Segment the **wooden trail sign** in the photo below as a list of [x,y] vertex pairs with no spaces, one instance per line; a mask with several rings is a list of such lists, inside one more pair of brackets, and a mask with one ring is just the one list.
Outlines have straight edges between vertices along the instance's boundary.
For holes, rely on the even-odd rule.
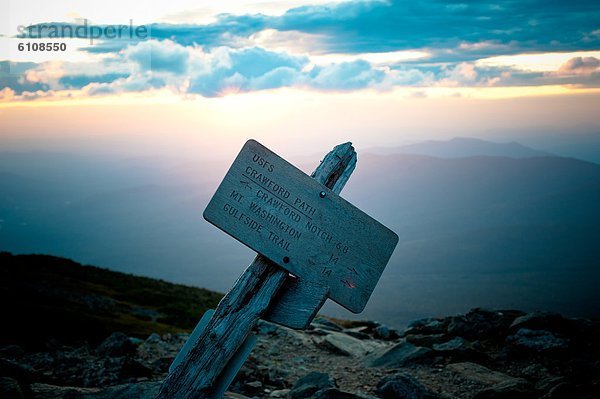
[[398,241],[396,234],[348,202],[254,140],[249,140],[238,155],[204,212],[204,218],[304,281],[315,282],[327,287],[330,298],[355,313],[363,310]]
[[[307,326],[328,296],[356,313],[363,309],[398,241],[395,234],[338,196],[353,170],[356,162],[356,154],[350,143],[339,145],[326,156],[310,178],[256,141],[250,140],[242,149],[204,213],[205,218],[260,253],[220,303],[212,317],[205,317],[173,364],[171,372],[161,387],[159,398],[217,398],[223,393],[251,349],[250,331],[260,317],[296,328]],[[293,279],[286,270],[298,277]]]

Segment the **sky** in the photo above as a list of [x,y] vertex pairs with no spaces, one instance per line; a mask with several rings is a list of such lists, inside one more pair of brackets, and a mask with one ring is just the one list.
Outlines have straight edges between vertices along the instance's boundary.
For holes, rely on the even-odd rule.
[[[436,0],[417,1],[240,1],[154,1],[108,0],[101,2],[0,0],[0,148],[18,151],[29,150],[178,155],[191,158],[233,155],[247,138],[256,138],[273,148],[293,155],[320,152],[342,141],[354,141],[358,149],[376,146],[395,146],[424,139],[469,136],[509,140],[497,132],[540,130],[565,133],[580,129],[595,130],[600,125],[597,114],[600,97],[600,4],[592,1],[545,1],[463,2]],[[33,43],[65,44],[65,51],[36,51],[21,47]]]

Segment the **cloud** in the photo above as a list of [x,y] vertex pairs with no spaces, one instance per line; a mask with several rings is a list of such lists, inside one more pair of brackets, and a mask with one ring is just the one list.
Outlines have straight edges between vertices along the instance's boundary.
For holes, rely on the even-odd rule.
[[9,87],[6,87],[0,90],[0,102],[8,102],[12,101],[15,97],[15,91]]
[[109,83],[121,78],[124,78],[128,76],[127,74],[117,73],[105,73],[107,74],[93,75],[77,75],[63,76],[59,78],[59,82],[62,87],[66,89],[79,89],[84,87],[92,83]]
[[138,65],[142,71],[168,72],[181,74],[186,72],[189,55],[189,51],[184,47],[169,40],[158,41],[150,40],[138,44],[129,48],[126,54],[127,59]]
[[[16,95],[29,91],[47,90],[51,87],[44,82],[36,81],[30,81],[25,78],[25,74],[34,69],[39,65],[32,62],[22,62],[0,61],[0,90],[9,89]],[[4,94],[6,96],[8,92],[7,90]]]
[[600,72],[600,59],[593,57],[576,57],[569,60],[560,67],[557,72],[560,75],[576,75],[589,76],[596,73]]
[[301,70],[308,62],[308,58],[293,56],[285,53],[268,51],[257,47],[241,49],[223,48],[215,49],[207,53],[201,52],[197,53],[192,61],[194,65],[194,71],[187,89],[189,93],[196,93],[208,97],[213,97],[232,92],[244,92],[252,90],[260,90],[290,86],[296,82]]
[[309,76],[308,85],[315,88],[329,90],[356,90],[374,86],[382,82],[385,77],[385,72],[381,70],[373,68],[368,62],[361,60],[332,64],[324,67],[316,66],[310,71]]
[[[305,50],[312,53],[347,53],[386,52],[408,50],[426,50],[431,53],[431,60],[438,62],[466,62],[488,56],[529,52],[571,51],[600,48],[600,36],[597,22],[600,18],[600,7],[589,1],[550,2],[539,0],[524,0],[499,3],[487,0],[475,3],[447,0],[428,0],[416,2],[397,0],[357,0],[321,5],[310,5],[293,8],[278,16],[255,14],[238,15],[224,14],[216,16],[214,21],[204,24],[173,24],[157,23],[148,25],[149,37],[159,41],[167,39],[185,46],[197,45],[209,49],[226,46],[236,48],[248,46],[248,39],[256,45],[275,44],[285,38],[300,37]],[[87,47],[90,52],[109,51],[104,45]],[[112,40],[113,46],[126,47],[126,43]],[[97,30],[106,32],[106,25],[100,25]],[[299,45],[288,40],[290,46]]]
[[327,5],[297,7],[288,11],[284,15],[264,21],[265,25],[281,31],[295,30],[306,33],[324,35],[323,48],[330,52],[341,52],[356,53],[426,48],[433,51],[438,61],[466,61],[493,54],[511,54],[528,51],[570,51],[583,48],[594,49],[600,46],[600,36],[591,34],[598,29],[597,22],[600,17],[600,8],[590,2],[546,2],[539,0],[528,0],[498,3],[489,1],[465,4],[461,2],[434,0],[419,2],[392,1],[352,1]]
[[[222,14],[203,24],[175,24],[157,23],[148,25],[149,38],[110,40],[102,36],[84,50],[91,54],[90,61],[76,63],[60,62],[0,64],[0,89],[9,88],[17,99],[30,93],[80,90],[83,96],[167,88],[177,93],[215,97],[232,93],[293,87],[324,91],[349,91],[367,89],[386,90],[396,87],[421,87],[573,85],[584,87],[598,87],[599,58],[585,54],[543,70],[527,70],[525,64],[485,64],[480,61],[524,55],[538,62],[537,56],[544,53],[571,52],[600,48],[600,31],[596,22],[600,19],[600,8],[589,2],[544,2],[540,0],[527,0],[498,3],[485,0],[476,4],[446,0],[428,0],[421,2],[366,0],[294,7],[280,15],[248,14],[244,15]],[[13,73],[3,73],[8,64]],[[28,94],[32,98],[39,94]]]

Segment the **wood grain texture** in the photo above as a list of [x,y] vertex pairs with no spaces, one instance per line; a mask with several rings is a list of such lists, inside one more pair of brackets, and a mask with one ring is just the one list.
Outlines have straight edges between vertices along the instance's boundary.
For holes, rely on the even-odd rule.
[[[164,381],[157,398],[186,399],[208,398],[212,396],[215,382],[228,362],[233,356],[249,334],[258,320],[266,311],[278,291],[288,279],[288,273],[263,257],[258,255],[219,304],[214,314],[197,343]],[[311,176],[338,193],[347,181],[356,163],[356,154],[350,142],[337,146],[327,155]]]
[[[288,279],[269,308],[263,319],[295,329],[306,329],[310,324],[326,300],[328,293],[328,288],[322,285],[299,279]],[[353,148],[350,142],[336,146],[322,161],[319,166],[310,176],[339,195],[355,168],[357,161],[357,155]]]
[[[354,313],[359,313],[364,309],[398,241],[398,236],[388,228],[315,179],[308,176],[286,160],[254,140],[248,140],[240,151],[209,202],[203,214],[206,220],[299,278],[303,280],[327,286],[329,290],[328,297]],[[329,176],[327,183],[345,181],[347,175],[338,171]],[[331,158],[324,160],[323,165],[338,164],[339,158]]]
[[295,278],[289,278],[286,282],[284,288],[280,289],[275,299],[272,303],[267,312],[262,318],[268,321],[286,326],[295,329],[306,329],[310,324],[328,297],[329,287],[315,283],[303,279]]

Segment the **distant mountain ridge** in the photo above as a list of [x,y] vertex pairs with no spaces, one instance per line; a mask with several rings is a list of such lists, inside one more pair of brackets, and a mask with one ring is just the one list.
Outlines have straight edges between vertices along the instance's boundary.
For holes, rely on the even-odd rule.
[[534,157],[555,156],[555,155],[528,147],[516,142],[501,143],[472,138],[458,137],[448,140],[430,140],[398,147],[390,148],[374,148],[369,151],[378,154],[386,155],[393,154],[406,154],[423,155],[441,158],[460,158],[482,156],[493,156],[515,158],[527,158]]
[[[413,319],[429,315],[462,312],[474,306],[554,310],[570,316],[597,316],[600,308],[600,271],[596,266],[600,252],[600,165],[573,158],[552,156],[518,158],[503,156],[478,156],[451,158],[406,154],[374,155],[359,149],[358,166],[341,196],[400,235],[400,242],[364,313],[355,317],[344,310],[327,306],[324,313],[341,318],[370,318],[398,327]],[[52,156],[17,155],[0,159],[0,202],[0,249],[17,253],[51,253],[131,273],[207,287],[223,292],[229,288],[255,253],[203,220],[202,212],[226,171],[228,164],[187,163],[168,168],[154,161],[138,160],[132,163],[91,161],[84,158],[71,158],[59,165]],[[303,170],[311,171],[317,161],[304,165]]]

